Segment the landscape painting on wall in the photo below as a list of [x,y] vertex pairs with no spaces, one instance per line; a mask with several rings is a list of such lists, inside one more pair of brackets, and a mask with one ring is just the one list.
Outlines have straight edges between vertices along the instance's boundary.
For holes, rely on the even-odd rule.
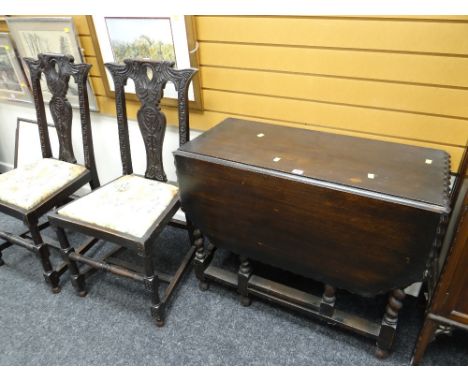
[[21,68],[17,59],[10,39],[7,33],[0,33],[0,98],[16,101],[31,101],[29,90]]
[[71,46],[72,44],[69,31],[57,31],[52,34],[47,31],[29,31],[19,31],[20,40],[26,45],[26,50],[31,57],[36,57],[40,53],[48,53],[59,52],[65,54],[73,54]]
[[[12,17],[7,19],[8,25],[17,47],[19,55],[23,58],[28,57],[37,58],[39,53],[53,53],[68,54],[74,57],[76,63],[82,63],[83,59],[77,37],[72,18],[32,18]],[[69,84],[69,88],[68,99],[73,107],[78,107],[79,105],[77,85],[71,77]],[[88,80],[88,94],[90,109],[97,110],[97,106],[95,98]],[[51,96],[43,79],[42,78],[41,85],[45,100],[49,100]],[[29,69],[24,65],[26,73]]]
[[[194,67],[189,50],[188,37],[185,16],[131,17],[110,17],[98,15],[92,17],[95,28],[103,63],[113,62],[122,63],[124,59],[146,59],[156,61],[170,61],[175,62],[175,67],[179,69]],[[164,90],[164,97],[171,99],[177,98],[177,92],[172,83],[168,83]],[[109,96],[114,96],[114,85],[109,72],[102,68],[106,75],[107,80],[105,86]],[[125,90],[131,96],[135,94],[134,83],[128,80]],[[189,101],[197,101],[192,84],[189,89]]]
[[163,60],[168,61],[176,61],[170,18],[147,18],[143,19],[106,17],[105,20],[115,62],[122,63],[125,58],[137,58],[154,60],[159,61]]

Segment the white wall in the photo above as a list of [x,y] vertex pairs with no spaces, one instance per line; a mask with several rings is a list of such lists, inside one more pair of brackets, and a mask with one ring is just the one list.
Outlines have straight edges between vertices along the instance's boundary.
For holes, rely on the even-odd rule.
[[[115,117],[105,116],[98,113],[91,113],[91,119],[97,170],[102,185],[121,175],[122,171],[118,138],[117,122]],[[15,134],[18,117],[36,120],[35,110],[32,104],[0,102],[0,171],[6,171],[13,168],[15,147]],[[146,167],[146,159],[143,140],[136,121],[129,121],[129,129],[134,173],[144,174]],[[168,179],[173,181],[177,181],[175,170],[173,152],[178,146],[178,128],[168,125],[163,148],[163,157],[165,169]],[[75,152],[78,162],[83,163],[83,155],[79,115],[78,110],[74,110],[73,131],[73,141]],[[24,147],[32,143],[20,141],[21,148],[20,155],[32,153],[40,156],[40,145],[35,143],[33,147]],[[201,133],[191,130],[192,139]],[[47,114],[48,122],[53,123],[51,116]],[[178,213],[176,218],[182,218],[182,214]]]

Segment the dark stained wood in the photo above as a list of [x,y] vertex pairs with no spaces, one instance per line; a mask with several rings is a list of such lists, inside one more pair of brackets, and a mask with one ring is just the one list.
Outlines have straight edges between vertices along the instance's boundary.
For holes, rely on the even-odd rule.
[[74,78],[78,88],[80,117],[85,165],[92,173],[92,188],[100,187],[96,170],[93,145],[87,89],[87,80],[91,65],[87,64],[74,64],[74,57],[70,55],[54,54],[39,54],[38,59],[28,58],[24,59],[29,68],[39,131],[40,140],[43,157],[48,158],[52,157],[48,127],[40,80],[43,74],[48,88],[52,94],[49,106],[59,140],[59,159],[72,163],[77,163],[73,151],[71,131],[72,125],[72,109],[67,97],[70,76]]
[[[92,189],[99,187],[99,180],[96,172],[86,83],[91,65],[85,64],[74,64],[74,59],[71,55],[51,54],[39,54],[37,59],[25,58],[31,77],[32,90],[37,119],[42,155],[45,159],[52,157],[48,126],[40,80],[43,75],[47,85],[52,95],[50,102],[50,110],[58,134],[59,146],[59,160],[71,163],[77,163],[73,151],[71,134],[72,122],[72,110],[67,98],[68,86],[71,76],[78,85],[82,138],[86,171],[81,175],[58,190],[33,209],[27,210],[5,203],[0,203],[0,211],[21,220],[28,228],[28,232],[17,235],[6,232],[0,232],[0,236],[11,244],[20,245],[39,255],[42,265],[44,278],[50,285],[54,293],[60,292],[59,279],[66,269],[63,264],[54,268],[50,260],[50,253],[49,248],[53,242],[41,236],[41,227],[38,223],[39,218],[52,209],[61,205],[69,199],[73,193],[89,182]],[[3,265],[1,250],[9,246],[4,244],[0,250],[0,265]]]
[[418,338],[412,360],[412,364],[416,365],[420,363],[428,345],[433,338],[438,326],[441,325],[468,330],[468,214],[468,180],[465,179],[465,186],[462,194],[463,202],[461,212],[458,220],[456,232],[452,242],[450,252],[446,259],[444,266],[426,313],[424,323]]
[[324,292],[322,296],[322,300],[320,306],[320,313],[328,316],[332,316],[334,312],[334,306],[336,299],[336,288],[330,285],[325,285],[325,287]]
[[[250,304],[250,295],[255,295],[314,315],[377,339],[377,356],[386,356],[391,348],[404,295],[402,289],[414,282],[421,280],[428,265],[439,225],[449,211],[448,189],[450,164],[448,155],[442,151],[233,119],[227,120],[181,147],[175,154],[182,204],[188,218],[203,234],[198,244],[208,241],[215,247],[223,248],[241,256],[241,265],[236,276],[211,265],[209,252],[198,250],[195,259],[195,269],[202,290],[207,289],[207,278],[231,285],[234,279],[243,305]],[[387,308],[380,325],[358,318],[341,321],[342,312],[337,312],[334,307],[337,289],[344,289],[363,296],[370,296],[390,292]],[[306,302],[310,300],[304,293],[280,284],[263,281],[261,289],[256,284],[257,276],[249,263],[251,259],[322,282],[326,285],[322,298],[315,297],[313,305]]]
[[[55,211],[48,216],[51,224],[57,228],[64,256],[70,267],[73,285],[80,296],[86,296],[86,290],[84,273],[77,267],[80,262],[93,269],[101,269],[116,275],[130,278],[143,283],[145,288],[151,295],[151,314],[157,326],[163,326],[165,322],[165,309],[170,297],[174,292],[195,253],[196,247],[192,246],[181,262],[175,274],[169,277],[156,270],[153,263],[154,241],[166,225],[170,223],[180,206],[179,197],[175,195],[161,214],[153,223],[141,238],[61,215]],[[119,143],[122,163],[123,175],[133,174],[124,87],[129,79],[133,80],[141,107],[138,113],[138,122],[145,146],[147,162],[145,177],[153,181],[168,182],[163,166],[162,152],[166,126],[166,118],[160,107],[164,89],[168,80],[173,83],[178,93],[179,115],[179,139],[181,144],[186,143],[189,138],[188,90],[192,77],[197,71],[193,69],[178,70],[173,68],[174,63],[126,59],[123,65],[112,63],[105,64],[111,74],[115,84],[117,120],[119,135]],[[143,259],[144,265],[140,270],[121,261],[112,261],[112,257],[97,260],[89,257],[71,248],[65,234],[66,228],[121,245]],[[160,281],[170,283],[161,297]],[[112,256],[118,252],[114,250]]]
[[177,169],[181,191],[181,200],[187,214],[194,224],[217,246],[262,262],[275,266],[366,296],[371,296],[408,285],[415,281],[421,280],[439,221],[439,215],[429,211],[320,187],[276,177],[193,159],[183,156],[176,156]]
[[398,315],[403,305],[402,302],[406,294],[400,289],[395,289],[390,293],[389,298],[382,321],[382,323],[377,342],[377,346],[376,353],[377,357],[382,358],[388,357],[388,352],[391,347],[397,327],[398,319]]
[[[429,209],[432,205],[444,208],[448,207],[448,175],[450,158],[446,152],[433,149],[300,129],[230,118],[185,145],[179,150],[191,154],[221,159],[227,161],[275,171],[291,175],[294,169],[303,170],[303,182],[312,179],[347,186],[357,193],[359,189],[381,193],[383,198],[388,195],[427,203]],[[374,174],[374,179],[369,179],[368,174]],[[275,162],[273,158],[282,158]],[[426,160],[433,161],[429,165]],[[258,137],[259,133],[265,136]]]
[[126,60],[124,65],[112,63],[104,64],[111,74],[115,84],[116,102],[116,107],[123,168],[123,174],[129,174],[133,173],[128,132],[124,87],[129,79],[133,80],[137,97],[142,105],[137,114],[137,118],[145,146],[147,158],[146,178],[167,182],[162,160],[162,150],[166,126],[166,117],[161,111],[160,104],[165,86],[169,81],[173,83],[178,93],[179,141],[181,145],[189,141],[188,94],[188,88],[192,78],[197,71],[193,69],[186,69],[180,70],[174,69],[174,62],[161,62],[145,60]]

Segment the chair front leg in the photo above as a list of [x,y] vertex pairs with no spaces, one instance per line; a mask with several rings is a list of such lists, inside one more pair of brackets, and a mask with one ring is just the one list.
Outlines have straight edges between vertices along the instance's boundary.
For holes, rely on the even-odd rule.
[[146,249],[143,253],[144,257],[144,261],[145,279],[144,278],[145,289],[151,293],[152,304],[151,309],[151,314],[154,319],[157,326],[160,327],[164,326],[164,318],[165,304],[161,300],[159,293],[159,279],[154,270],[153,261],[151,255],[151,250]]
[[29,224],[29,230],[34,243],[38,249],[38,254],[39,254],[44,272],[43,274],[46,281],[48,283],[51,285],[53,293],[59,293],[61,289],[59,285],[59,274],[54,269],[51,263],[50,258],[50,252],[48,246],[44,243],[36,222]]
[[85,286],[85,279],[84,275],[80,274],[77,263],[69,256],[75,251],[70,245],[69,241],[67,237],[64,229],[60,227],[56,227],[55,229],[61,248],[61,253],[64,260],[67,264],[70,271],[71,277],[71,282],[78,295],[81,297],[86,297],[87,293]]

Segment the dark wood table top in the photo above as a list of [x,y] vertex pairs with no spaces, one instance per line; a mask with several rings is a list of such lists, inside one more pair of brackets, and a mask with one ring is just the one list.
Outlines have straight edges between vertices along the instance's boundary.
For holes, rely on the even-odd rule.
[[243,120],[229,118],[180,148],[177,152],[183,155],[202,156],[264,169],[284,174],[341,185],[351,188],[371,191],[385,195],[422,202],[448,210],[448,188],[450,161],[449,155],[443,151],[434,149],[327,133]]

